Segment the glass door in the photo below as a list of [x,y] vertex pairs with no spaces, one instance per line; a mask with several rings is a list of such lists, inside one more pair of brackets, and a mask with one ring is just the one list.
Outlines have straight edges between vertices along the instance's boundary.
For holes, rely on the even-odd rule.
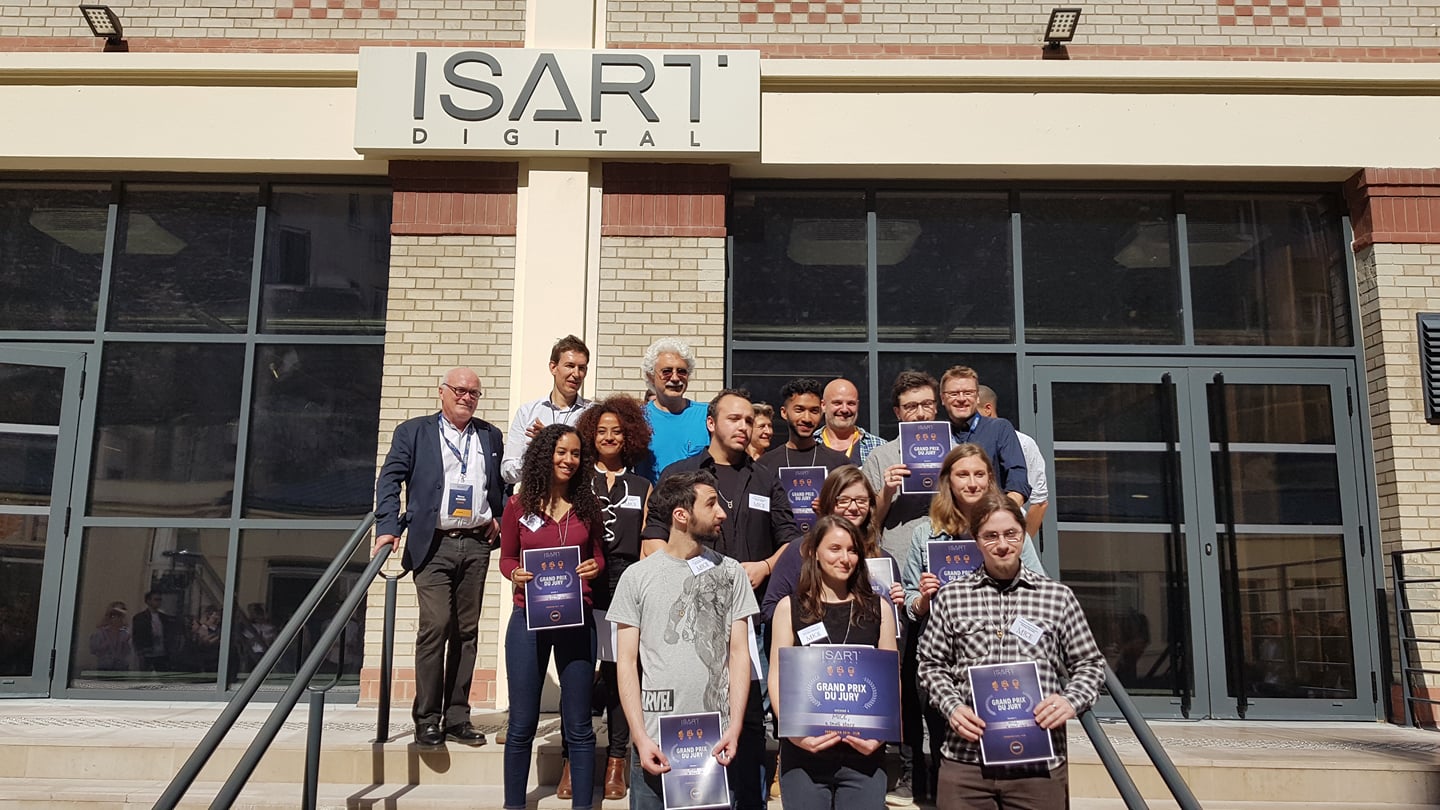
[[66,537],[84,358],[84,353],[0,348],[0,635],[0,696],[48,696],[52,673],[61,563]]
[[1107,660],[1148,717],[1217,717],[1376,716],[1374,693],[1359,686],[1374,673],[1369,651],[1375,643],[1366,618],[1360,491],[1353,427],[1344,369],[1212,369],[1148,366],[1037,366],[1038,439],[1053,459],[1052,504],[1045,531],[1059,542],[1047,545],[1046,562],[1076,591]]

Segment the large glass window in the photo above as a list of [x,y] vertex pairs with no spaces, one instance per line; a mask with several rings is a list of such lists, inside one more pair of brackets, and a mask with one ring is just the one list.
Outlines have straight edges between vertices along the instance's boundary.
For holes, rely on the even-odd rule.
[[0,330],[87,331],[95,329],[102,264],[106,245],[109,189],[103,186],[40,186],[25,184],[0,184]]

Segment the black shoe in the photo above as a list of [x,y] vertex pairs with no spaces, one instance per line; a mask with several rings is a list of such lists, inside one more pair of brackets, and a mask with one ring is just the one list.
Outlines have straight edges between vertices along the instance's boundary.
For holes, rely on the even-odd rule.
[[487,744],[487,739],[485,734],[475,729],[471,723],[465,722],[445,729],[445,738],[465,745],[478,747]]
[[446,735],[437,722],[418,723],[415,732],[415,740],[418,745],[430,747],[441,746],[445,743]]

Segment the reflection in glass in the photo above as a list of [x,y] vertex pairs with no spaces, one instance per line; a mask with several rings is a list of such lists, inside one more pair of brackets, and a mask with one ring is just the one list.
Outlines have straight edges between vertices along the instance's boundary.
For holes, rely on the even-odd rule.
[[48,518],[44,516],[0,515],[0,677],[30,677],[34,671],[40,602]]
[[[1225,398],[1223,414],[1211,412],[1212,441],[1221,434],[1217,431],[1219,418],[1225,418],[1224,434],[1231,443],[1272,443],[1334,445],[1335,437],[1330,387],[1325,385],[1228,383],[1224,387]],[[1208,389],[1213,401],[1214,387],[1212,383]]]
[[260,345],[256,348],[253,404],[246,471],[245,516],[359,517],[370,511],[373,501],[383,346]]
[[777,413],[774,423],[775,432],[771,446],[776,448],[788,440],[788,426],[779,416],[778,409],[783,404],[779,399],[779,390],[791,379],[802,377],[816,378],[823,386],[836,377],[843,377],[851,381],[861,393],[858,424],[869,429],[872,407],[865,393],[869,383],[867,355],[860,353],[801,354],[790,352],[766,351],[734,351],[730,374],[731,386],[749,389],[753,402],[766,402],[775,406]]
[[[1357,696],[1350,613],[1342,537],[1330,535],[1277,535],[1241,534],[1237,539],[1241,622],[1245,691],[1249,696],[1307,698],[1352,699]],[[1234,696],[1238,690],[1232,682],[1228,693]],[[1233,620],[1226,620],[1226,628],[1237,626]]]
[[340,189],[284,187],[273,189],[266,210],[266,235],[262,270],[261,333],[383,334],[389,274],[391,195],[387,188],[360,188]]
[[[89,688],[122,685],[180,689],[215,688],[223,634],[227,534],[226,530],[115,528],[90,528],[84,533],[69,676],[71,688]],[[128,654],[121,640],[128,636]]]
[[96,328],[99,290],[108,218],[108,189],[104,187],[66,186],[47,187],[0,183],[0,299],[0,330],[92,331]]
[[0,433],[0,505],[46,505],[50,503],[57,447],[58,436]]
[[247,328],[259,191],[252,187],[183,188],[129,186],[120,210],[110,304],[110,329],[153,332],[244,332]]
[[1056,450],[1054,462],[1056,484],[1052,488],[1052,498],[1059,520],[1068,521],[1143,523],[1160,523],[1168,525],[1171,521],[1166,490],[1167,464],[1164,451],[1094,451]]
[[0,363],[0,423],[57,426],[60,422],[65,370],[61,368]]
[[1164,442],[1166,423],[1173,429],[1176,415],[1164,413],[1166,398],[1160,382],[1150,383],[1052,383],[1053,419],[1053,437],[1056,442]]
[[1006,194],[974,195],[899,192],[877,194],[877,295],[879,339],[909,342],[1002,342],[1013,340],[1013,304],[1009,206]]
[[1173,209],[1169,196],[1130,194],[1023,194],[1021,209],[1026,340],[1032,343],[1177,344],[1183,339]]
[[[861,192],[787,192],[737,191],[732,198],[733,285],[737,292],[733,299],[732,334],[736,340],[794,340],[798,334],[811,341],[865,340],[867,316],[867,232],[864,196]],[[908,252],[918,234],[907,231],[881,235],[881,244],[890,246],[881,258]]]
[[[1230,456],[1230,490],[1233,495],[1234,523],[1246,524],[1338,525],[1343,522],[1339,482],[1338,457],[1333,453],[1232,452]],[[1216,451],[1212,455],[1216,500],[1224,496],[1222,472],[1223,455]]]
[[[886,353],[879,354],[879,400],[873,411],[879,419],[878,434],[890,440],[898,435],[898,420],[894,412],[893,383],[898,374],[906,370],[925,371],[939,380],[945,370],[956,365],[966,365],[976,370],[981,383],[994,389],[998,395],[997,410],[999,416],[1007,418],[1018,428],[1020,407],[1017,398],[1017,376],[1014,354],[947,354],[927,352]],[[946,419],[945,409],[937,397],[937,419]]]
[[1189,263],[1191,271],[1196,343],[1214,345],[1349,346],[1353,341],[1350,320],[1345,245],[1342,236],[1342,200],[1328,195],[1186,194]]
[[[1193,679],[1189,677],[1190,655],[1188,631],[1190,602],[1183,585],[1186,581],[1183,538],[1174,538],[1169,532],[1098,532],[1061,530],[1059,543],[1062,580],[1074,591],[1106,660],[1132,694],[1177,695],[1182,687],[1193,695]],[[1177,647],[1183,660],[1176,661]]]
[[139,514],[202,517],[229,517],[231,507],[244,359],[243,346],[110,343],[105,350],[100,391],[90,499],[92,515]]
[[[233,614],[231,631],[239,658],[232,670],[232,684],[244,679],[263,655],[349,537],[350,531],[248,530],[241,534],[235,601],[244,609]],[[368,548],[362,543],[303,629],[298,644],[290,646],[265,684],[288,686],[301,660],[313,650],[313,645],[337,611],[345,595],[358,580],[368,561]],[[345,627],[343,638],[333,647],[319,676],[325,680],[340,664],[342,685],[357,685],[363,657],[365,605],[363,600]]]

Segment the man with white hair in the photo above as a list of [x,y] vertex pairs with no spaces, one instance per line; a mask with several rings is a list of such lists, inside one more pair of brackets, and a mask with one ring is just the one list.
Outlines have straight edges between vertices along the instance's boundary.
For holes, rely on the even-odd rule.
[[650,448],[652,457],[649,469],[637,471],[655,481],[661,471],[671,463],[694,455],[708,448],[710,442],[706,406],[684,397],[695,365],[695,356],[689,345],[677,338],[660,338],[647,348],[642,361],[641,368],[648,390],[654,393],[654,400],[646,405],[644,411],[652,429]]

